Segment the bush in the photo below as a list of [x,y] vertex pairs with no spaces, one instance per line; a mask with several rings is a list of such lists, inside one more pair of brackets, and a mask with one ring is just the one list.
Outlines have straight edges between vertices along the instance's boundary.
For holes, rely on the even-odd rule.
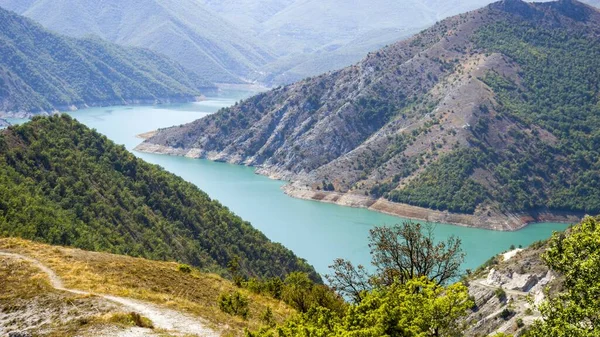
[[154,328],[152,322],[148,318],[141,316],[139,313],[133,312],[129,313],[115,313],[105,319],[109,322],[121,324],[129,326],[135,326],[145,328]]
[[504,302],[506,299],[506,292],[500,287],[499,286],[494,292],[497,298],[502,302]]
[[249,299],[237,291],[230,294],[221,294],[219,298],[219,306],[220,310],[231,315],[239,316],[245,319],[248,317],[249,311]]
[[181,272],[186,273],[191,273],[192,270],[190,266],[185,264],[181,264],[178,266],[178,270]]
[[515,313],[513,311],[507,308],[506,308],[501,312],[500,316],[502,319],[507,320]]
[[261,321],[266,325],[270,327],[276,326],[275,325],[275,323],[273,313],[270,307],[267,307],[267,308],[263,314],[261,314]]

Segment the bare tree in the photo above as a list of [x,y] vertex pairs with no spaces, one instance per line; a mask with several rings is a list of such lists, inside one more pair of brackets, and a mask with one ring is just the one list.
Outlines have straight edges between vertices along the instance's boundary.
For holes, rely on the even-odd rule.
[[460,268],[465,256],[461,248],[461,240],[453,236],[442,242],[436,242],[434,236],[434,225],[430,224],[421,225],[407,220],[401,225],[396,225],[392,227],[376,227],[370,231],[369,246],[371,250],[372,264],[376,270],[375,275],[369,275],[363,266],[354,267],[351,262],[337,258],[329,268],[333,270],[333,274],[325,276],[331,287],[344,297],[349,298],[358,303],[362,301],[364,292],[370,290],[375,286],[388,286],[396,282],[405,283],[413,278],[425,276],[439,285],[460,276]]
[[464,254],[461,248],[461,241],[453,235],[445,241],[436,243],[434,235],[434,225],[430,224],[423,225],[409,221],[392,227],[376,227],[370,231],[370,243],[372,262],[377,271],[376,282],[386,286],[396,282],[404,283],[416,277],[425,276],[439,284],[443,284],[449,280],[458,277],[460,273],[460,267],[464,259]]
[[337,258],[329,268],[333,270],[333,275],[325,275],[326,279],[334,290],[344,297],[349,298],[356,303],[360,303],[362,301],[364,292],[370,290],[372,288],[369,282],[370,276],[362,265],[355,266],[349,261]]

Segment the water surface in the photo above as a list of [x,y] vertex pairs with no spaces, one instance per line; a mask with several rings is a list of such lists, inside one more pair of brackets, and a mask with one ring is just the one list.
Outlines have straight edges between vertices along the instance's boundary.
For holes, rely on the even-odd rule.
[[[370,260],[367,237],[370,228],[377,225],[390,225],[402,222],[400,218],[372,211],[292,198],[284,194],[280,188],[285,183],[254,174],[253,168],[188,158],[133,152],[138,156],[149,162],[157,164],[193,183],[267,235],[273,241],[280,242],[313,265],[321,273],[326,273],[333,259],[340,257],[368,265]],[[247,96],[246,92],[227,92],[219,96],[210,98],[204,102],[153,107],[148,106],[93,108],[70,113],[73,117],[104,134],[117,143],[124,144],[130,151],[141,142],[137,134],[163,127],[181,124],[200,118]],[[566,229],[566,225],[553,223],[533,224],[518,232],[500,232],[441,224],[436,226],[436,238],[443,239],[453,234],[461,238],[467,255],[464,268],[475,268],[494,255],[508,249],[511,245],[526,246],[536,241],[548,238],[553,231]]]

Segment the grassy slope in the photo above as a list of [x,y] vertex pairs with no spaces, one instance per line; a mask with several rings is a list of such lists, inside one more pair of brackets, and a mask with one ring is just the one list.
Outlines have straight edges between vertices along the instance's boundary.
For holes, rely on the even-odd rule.
[[[0,250],[25,255],[36,259],[56,272],[67,288],[80,289],[100,294],[108,294],[147,301],[188,313],[207,320],[218,329],[223,330],[224,335],[240,335],[245,328],[256,329],[261,326],[260,316],[268,307],[272,309],[275,321],[280,322],[295,312],[282,302],[237,288],[231,282],[213,274],[202,273],[195,269],[190,274],[179,271],[176,263],[160,262],[103,253],[98,253],[41,244],[19,239],[6,238],[0,240]],[[0,286],[11,291],[1,293],[0,306],[23,310],[23,301],[35,299],[36,303],[48,305],[72,305],[68,301],[73,301],[78,307],[92,303],[93,299],[67,295],[52,289],[43,275],[35,267],[23,262],[13,262],[0,256],[0,279],[7,281]],[[115,310],[94,304],[100,311],[90,310],[82,313],[83,321],[74,313],[62,313],[69,318],[76,319],[75,322],[66,322],[49,336],[60,336],[60,332],[77,330],[85,331],[99,324],[111,323],[111,318],[104,315]],[[228,293],[237,290],[250,298],[250,313],[247,321],[221,312],[218,305],[218,298],[221,293]],[[18,264],[19,268],[8,268]],[[48,302],[39,302],[46,298]],[[80,325],[76,322],[87,322]]]
[[155,165],[147,164],[111,141],[67,116],[35,118],[32,122],[4,130],[0,135],[0,236],[16,236],[56,244],[69,245],[91,250],[98,250],[162,260],[175,260],[222,272],[236,255],[240,258],[241,270],[244,274],[261,277],[283,276],[292,271],[306,271],[318,278],[313,268],[280,244],[272,243],[265,236],[193,185]]

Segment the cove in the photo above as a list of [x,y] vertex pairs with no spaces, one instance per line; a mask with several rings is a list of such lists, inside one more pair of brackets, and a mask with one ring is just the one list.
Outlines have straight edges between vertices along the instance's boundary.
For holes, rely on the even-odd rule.
[[[285,183],[254,174],[254,168],[187,158],[133,152],[140,158],[160,166],[194,184],[260,230],[273,241],[281,243],[309,262],[322,274],[328,273],[328,267],[334,259],[340,257],[368,267],[370,259],[368,243],[369,229],[377,225],[390,225],[401,223],[404,219],[372,211],[292,198],[284,194],[280,187]],[[249,96],[247,91],[225,91],[202,102],[175,105],[92,108],[68,113],[81,122],[105,135],[116,143],[125,145],[130,151],[142,141],[136,135],[163,127],[187,123],[211,113]],[[454,234],[461,239],[466,256],[463,269],[474,269],[494,255],[507,250],[512,245],[527,246],[536,241],[546,239],[555,231],[564,230],[568,225],[555,223],[538,223],[516,232],[500,232],[442,224],[436,224],[436,238],[443,239]]]

